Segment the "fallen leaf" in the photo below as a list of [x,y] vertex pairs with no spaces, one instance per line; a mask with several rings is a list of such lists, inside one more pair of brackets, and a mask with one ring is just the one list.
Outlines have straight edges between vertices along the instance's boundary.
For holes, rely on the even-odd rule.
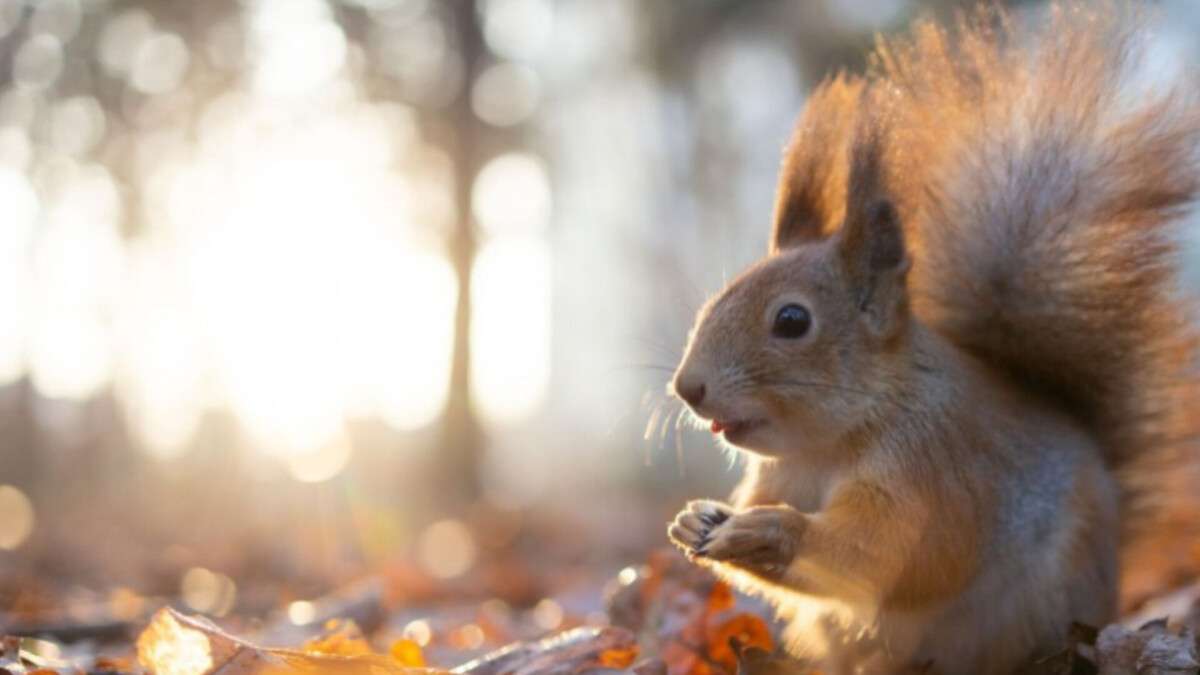
[[[768,626],[761,617],[747,613],[731,613],[727,611],[708,618],[707,649],[708,658],[724,667],[727,672],[734,673],[738,670],[740,650],[751,647],[757,648],[769,653],[774,650],[775,645]],[[734,645],[739,646],[735,652]]]
[[347,656],[358,656],[371,654],[372,650],[360,629],[354,621],[350,620],[330,619],[325,626],[326,632],[305,642],[301,651],[311,654],[317,654]]
[[0,636],[0,673],[8,675],[83,675],[83,669],[69,662],[44,657],[21,649],[21,638],[9,636]]
[[283,675],[293,673],[323,673],[345,675],[434,675],[448,671],[400,666],[390,656],[375,654],[348,656],[258,647],[227,634],[208,621],[183,615],[168,607],[156,613],[149,627],[138,637],[137,648],[139,664],[153,675]]

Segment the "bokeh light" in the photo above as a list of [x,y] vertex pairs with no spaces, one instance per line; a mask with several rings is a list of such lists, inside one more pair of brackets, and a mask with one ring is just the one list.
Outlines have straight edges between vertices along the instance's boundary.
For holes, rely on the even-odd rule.
[[137,55],[141,50],[145,42],[155,34],[155,24],[153,18],[146,10],[139,8],[130,8],[113,16],[108,20],[103,29],[98,42],[98,60],[113,77],[125,77],[130,73]]
[[483,646],[486,636],[479,624],[470,623],[459,627],[452,631],[448,638],[449,643],[454,647],[458,649],[470,651],[479,649]]
[[471,103],[473,111],[479,118],[490,124],[501,127],[512,126],[525,120],[533,114],[538,106],[540,94],[540,81],[534,69],[511,63],[492,64],[480,74],[473,85],[471,93]]
[[476,178],[472,194],[472,210],[483,231],[489,235],[526,232],[540,232],[548,225],[551,211],[551,192],[544,165],[537,157],[527,154],[510,153],[494,158],[485,165]]
[[296,480],[306,483],[317,483],[329,480],[338,475],[346,466],[351,458],[352,448],[349,439],[341,435],[315,449],[305,453],[292,455],[286,458],[289,471]]
[[50,143],[55,150],[65,155],[80,156],[87,154],[103,139],[106,128],[106,116],[98,101],[92,96],[78,96],[61,100],[51,108],[49,121]]
[[507,58],[527,60],[537,57],[545,45],[553,27],[553,13],[551,3],[547,0],[487,0],[483,3],[484,33],[488,46],[496,53]]
[[186,605],[195,611],[219,617],[228,614],[233,608],[237,597],[236,585],[228,576],[198,567],[187,570],[180,581],[180,596]]
[[421,619],[417,619],[408,623],[403,630],[402,636],[407,639],[414,641],[418,646],[425,647],[430,643],[433,635],[432,629],[428,621]]
[[312,602],[300,600],[302,601],[294,601],[289,604],[287,610],[288,619],[294,625],[300,626],[312,623],[316,618],[316,607]]
[[430,525],[420,536],[417,548],[417,557],[426,571],[437,578],[448,579],[458,577],[470,570],[476,561],[477,549],[473,536],[465,524],[456,520],[443,520]]
[[[30,21],[30,29],[32,33],[47,33],[53,35],[64,43],[70,41],[76,34],[80,27],[82,19],[82,9],[80,0],[40,0],[34,5],[33,14]],[[6,2],[7,6],[20,3]]]
[[26,495],[19,489],[11,485],[0,485],[0,550],[13,550],[21,546],[33,532],[35,524],[35,514],[32,504]]
[[190,58],[189,51],[183,39],[177,34],[163,32],[153,34],[141,42],[133,56],[130,66],[129,80],[132,87],[143,94],[161,94],[170,92],[178,87],[186,74]]
[[63,69],[63,50],[61,41],[53,35],[45,34],[36,34],[20,46],[13,59],[13,79],[19,85],[34,89],[46,89],[55,83]]
[[558,628],[562,624],[564,616],[563,609],[559,603],[552,599],[548,598],[544,598],[538,602],[532,610],[534,622],[542,629],[546,631],[552,631]]

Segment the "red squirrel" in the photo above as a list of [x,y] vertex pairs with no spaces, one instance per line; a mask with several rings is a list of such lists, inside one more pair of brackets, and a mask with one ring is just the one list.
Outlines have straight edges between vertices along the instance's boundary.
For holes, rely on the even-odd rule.
[[828,78],[811,96],[785,151],[769,252],[702,307],[671,386],[692,412],[744,458],[745,476],[729,501],[694,500],[673,520],[668,535],[689,557],[745,591],[769,599],[787,622],[789,651],[831,673],[1007,674],[1064,648],[1072,621],[1103,626],[1117,609],[1121,553],[1153,517],[1158,484],[1191,463],[1196,424],[1186,418],[1195,390],[1196,336],[1174,287],[1178,220],[1200,191],[1200,109],[1195,72],[1172,89],[1138,90],[1136,68],[1147,30],[1141,12],[1122,3],[1057,4],[1039,26],[1023,25],[994,5],[963,14],[952,31],[925,20],[904,37],[879,41],[866,74]]

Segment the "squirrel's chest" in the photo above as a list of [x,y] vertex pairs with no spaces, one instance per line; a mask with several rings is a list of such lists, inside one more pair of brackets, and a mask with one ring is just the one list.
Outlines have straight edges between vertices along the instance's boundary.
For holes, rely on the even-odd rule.
[[837,486],[844,479],[840,472],[830,468],[792,464],[784,465],[778,462],[759,461],[748,465],[745,475],[734,493],[732,502],[739,507],[785,503],[803,512],[816,512],[822,510]]

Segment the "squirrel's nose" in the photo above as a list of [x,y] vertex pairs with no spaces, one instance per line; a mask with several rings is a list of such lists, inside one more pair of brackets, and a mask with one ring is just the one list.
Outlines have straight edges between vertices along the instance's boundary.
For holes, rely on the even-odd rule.
[[677,395],[687,403],[690,407],[695,408],[701,404],[706,394],[706,387],[703,381],[698,382],[686,381],[682,378],[676,378],[674,384],[674,388]]

